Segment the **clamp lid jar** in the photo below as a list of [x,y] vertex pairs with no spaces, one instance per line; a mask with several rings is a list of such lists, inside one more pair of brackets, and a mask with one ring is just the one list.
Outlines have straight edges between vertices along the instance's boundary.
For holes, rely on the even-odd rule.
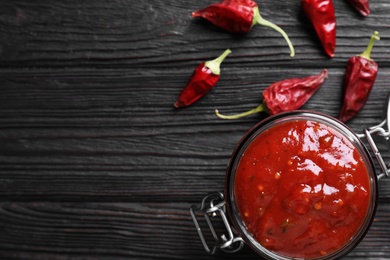
[[377,179],[373,163],[361,140],[346,126],[324,115],[311,112],[292,112],[270,118],[258,125],[247,134],[234,152],[226,177],[226,190],[228,210],[234,226],[244,241],[260,254],[273,259],[335,259],[350,251],[363,238],[371,223],[375,212],[377,193]]
[[[356,134],[344,124],[329,116],[311,111],[294,111],[269,117],[250,129],[235,148],[227,169],[224,194],[216,193],[206,196],[200,207],[193,205],[191,209],[191,214],[206,251],[212,254],[220,249],[226,252],[235,252],[241,249],[245,243],[260,255],[269,259],[337,259],[351,251],[362,239],[371,225],[376,210],[378,189],[377,180],[390,174],[388,167],[384,162],[371,135],[379,135],[388,140],[390,135],[388,130],[384,130],[389,121],[387,112],[384,121],[378,125],[365,130],[364,134]],[[216,243],[212,248],[206,242],[196,216],[196,211],[201,211],[206,219]],[[222,217],[226,232],[220,236],[214,231],[211,219],[217,216]],[[370,153],[362,141],[365,137],[382,172],[377,174]]]

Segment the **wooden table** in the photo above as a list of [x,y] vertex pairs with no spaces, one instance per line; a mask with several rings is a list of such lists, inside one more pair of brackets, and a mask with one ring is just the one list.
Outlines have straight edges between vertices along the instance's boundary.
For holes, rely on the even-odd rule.
[[[375,44],[372,56],[379,64],[380,71],[366,106],[348,125],[357,132],[381,122],[390,80],[390,6],[386,0],[372,1],[370,17],[362,18],[344,1],[334,1],[337,19],[337,48],[335,58],[326,57],[311,26],[301,12],[299,1],[258,1],[261,14],[281,27],[289,34],[296,50],[296,58],[290,58],[288,48],[282,37],[272,29],[258,26],[246,35],[231,35],[202,20],[191,18],[191,12],[209,5],[213,1],[148,0],[80,1],[72,0],[58,1],[2,0],[0,6],[0,259],[245,259],[261,259],[247,247],[242,252],[231,255],[221,253],[216,256],[208,256],[203,249],[189,214],[190,205],[199,203],[207,193],[224,189],[225,168],[235,145],[247,130],[267,115],[260,114],[233,121],[220,120],[213,112],[217,108],[226,113],[240,112],[257,106],[262,100],[262,91],[273,82],[292,77],[302,77],[318,73],[324,68],[329,69],[329,76],[324,85],[303,108],[337,116],[341,106],[343,76],[348,58],[364,51],[372,32],[380,31],[381,40]],[[390,179],[381,179],[379,186],[378,210],[372,226],[362,243],[344,259],[390,259]],[[223,63],[220,81],[210,93],[191,107],[175,110],[172,105],[194,69],[200,62],[214,58],[229,47],[233,52]],[[387,147],[382,153],[386,161],[390,163],[390,153]]]

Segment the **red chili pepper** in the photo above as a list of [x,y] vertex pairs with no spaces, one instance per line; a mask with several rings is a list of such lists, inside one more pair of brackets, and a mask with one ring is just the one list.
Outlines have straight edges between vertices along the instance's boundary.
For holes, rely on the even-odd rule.
[[360,14],[364,16],[368,16],[370,13],[369,0],[347,0]]
[[246,112],[234,115],[229,115],[229,116],[220,114],[218,110],[216,110],[217,116],[223,119],[235,119],[260,112],[266,112],[271,115],[277,114],[283,112],[297,110],[307,102],[321,86],[327,77],[328,72],[325,68],[320,74],[302,78],[295,78],[287,79],[274,83],[264,90],[263,95],[263,103],[255,108]]
[[261,17],[257,3],[252,0],[224,0],[222,1],[211,5],[205,8],[192,13],[192,17],[202,17],[215,25],[233,33],[246,33],[250,31],[253,26],[257,24],[270,27],[282,34],[290,48],[290,55],[292,58],[295,54],[293,46],[287,34],[278,26],[266,20]]
[[378,65],[370,56],[375,40],[379,40],[379,32],[375,32],[371,37],[370,41],[366,50],[361,54],[350,58],[347,64],[343,85],[344,89],[344,97],[343,104],[339,118],[342,122],[346,122],[355,116],[364,106],[367,101],[372,88],[376,79],[378,71]]
[[224,53],[217,58],[206,62],[203,62],[196,67],[191,77],[189,82],[185,88],[181,92],[177,100],[174,104],[174,108],[184,107],[188,106],[192,104],[208,93],[215,85],[218,81],[220,77],[220,66],[224,59],[231,53],[230,49],[226,49]]
[[336,19],[335,15],[334,6],[332,0],[302,0],[301,5],[305,14],[313,25],[316,32],[319,38],[326,53],[329,57],[333,57],[335,52],[336,44]]

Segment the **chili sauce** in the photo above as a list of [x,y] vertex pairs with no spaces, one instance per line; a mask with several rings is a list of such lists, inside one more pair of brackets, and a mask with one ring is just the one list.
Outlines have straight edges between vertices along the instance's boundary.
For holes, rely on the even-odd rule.
[[320,122],[301,120],[294,120],[281,123],[270,128],[259,135],[251,142],[243,154],[237,167],[234,188],[236,201],[239,213],[247,229],[262,246],[277,253],[290,257],[314,258],[327,255],[335,251],[350,241],[364,221],[369,206],[370,196],[370,185],[368,171],[360,153],[348,139],[334,129]]

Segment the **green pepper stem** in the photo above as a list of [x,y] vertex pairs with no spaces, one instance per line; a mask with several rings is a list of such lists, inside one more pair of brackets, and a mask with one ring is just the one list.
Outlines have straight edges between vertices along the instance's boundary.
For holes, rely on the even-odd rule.
[[373,35],[371,37],[368,45],[366,49],[360,56],[369,60],[372,60],[370,56],[374,45],[375,40],[380,40],[379,34],[376,30]]
[[221,55],[215,59],[205,62],[205,66],[210,69],[213,74],[216,75],[220,75],[220,66],[223,61],[231,52],[231,50],[230,49],[226,49]]
[[255,108],[245,112],[233,115],[225,115],[221,114],[216,108],[215,112],[218,117],[222,119],[227,119],[231,120],[232,119],[236,119],[244,117],[250,115],[261,112],[266,112],[267,110],[267,109],[264,102],[263,103]]
[[295,51],[293,46],[288,36],[285,32],[285,31],[275,24],[261,17],[259,9],[258,7],[254,7],[254,14],[252,26],[256,25],[257,24],[269,27],[277,31],[282,34],[282,35],[286,41],[290,49],[290,56],[293,57],[295,56]]

